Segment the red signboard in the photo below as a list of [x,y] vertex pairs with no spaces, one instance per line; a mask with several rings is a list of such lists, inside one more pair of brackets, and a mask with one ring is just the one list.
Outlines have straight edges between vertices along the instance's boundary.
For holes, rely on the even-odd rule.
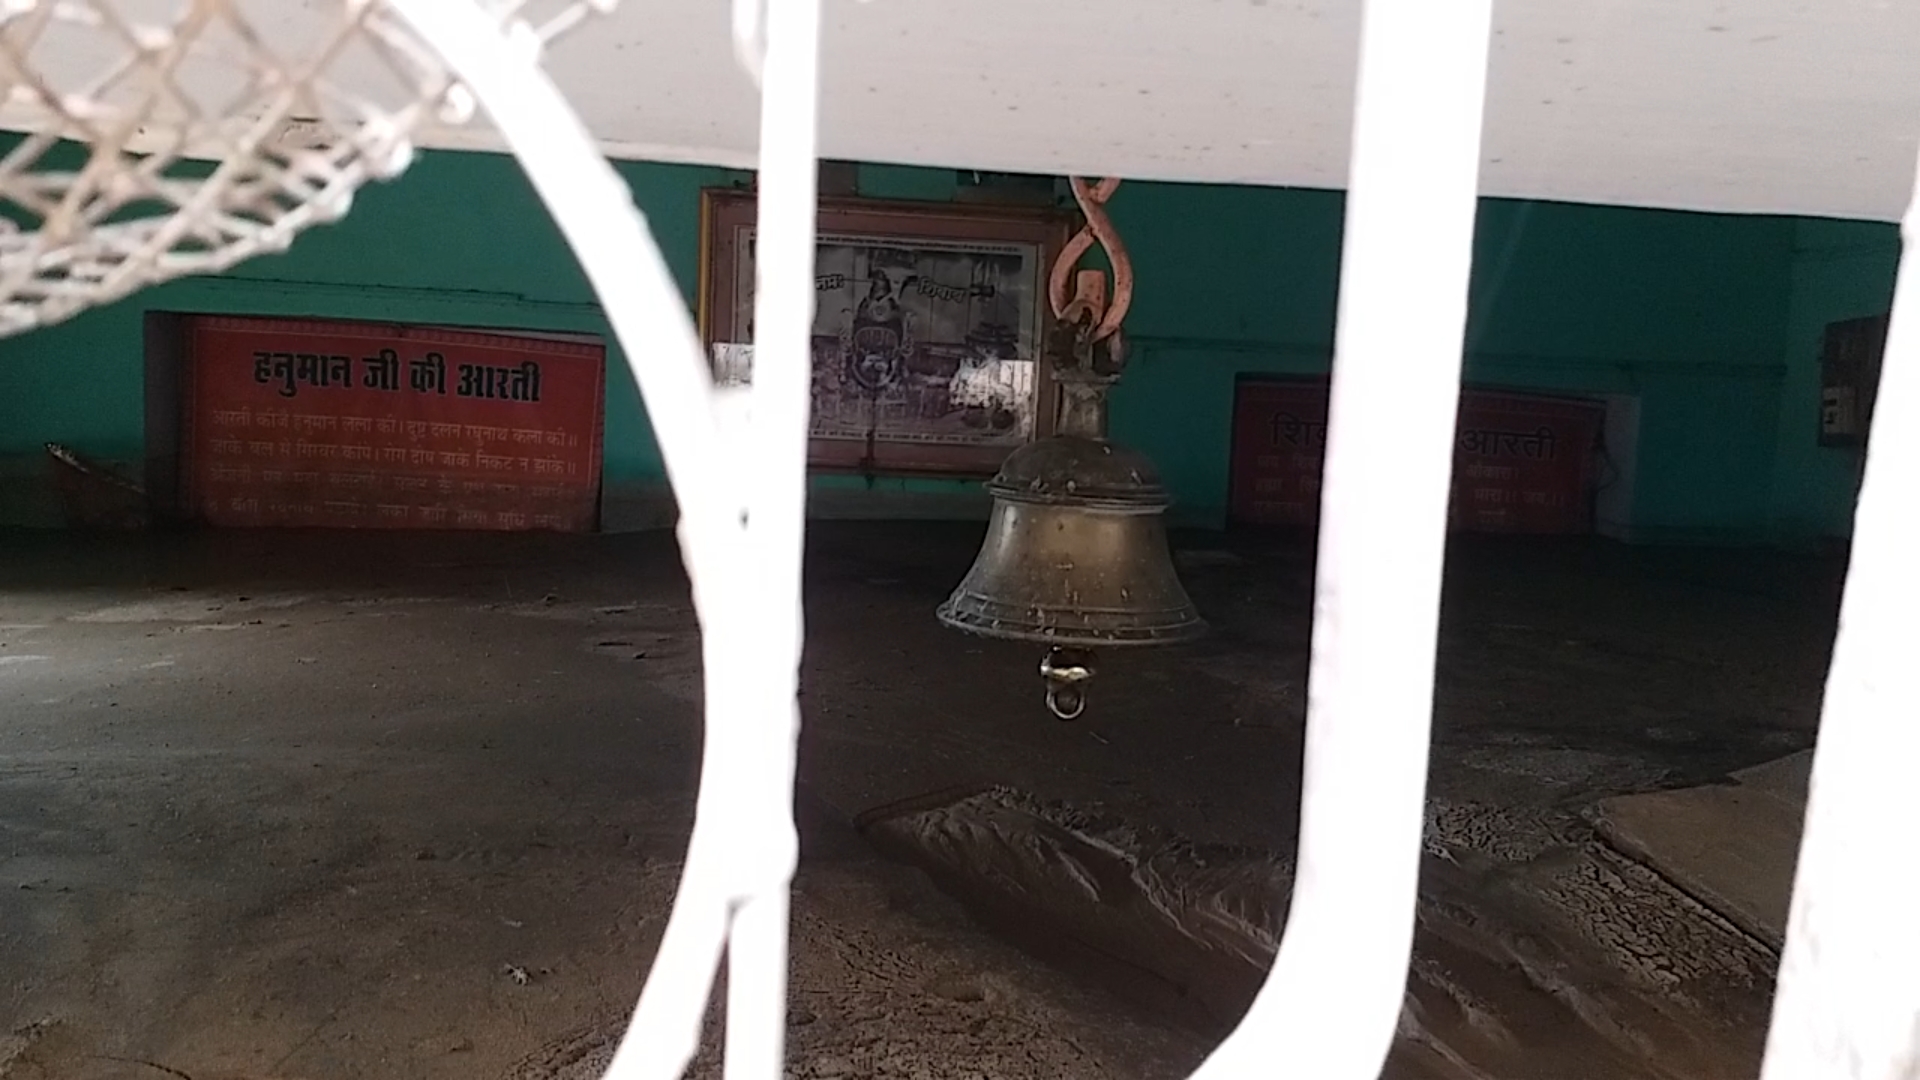
[[193,319],[189,336],[184,481],[187,500],[201,518],[217,526],[304,526],[586,531],[597,523],[605,347],[579,341],[356,323],[210,317]]
[[1255,381],[1243,379],[1237,384],[1230,475],[1230,513],[1235,521],[1253,524],[1309,525],[1317,519],[1322,458],[1325,444],[1328,387],[1324,381],[1294,380]]
[[1605,415],[1603,405],[1593,401],[1468,389],[1463,391],[1453,473],[1451,516],[1455,527],[1478,532],[1553,534],[1582,534],[1592,530],[1591,470]]
[[[1462,394],[1456,437],[1450,517],[1454,528],[1478,532],[1549,534],[1583,533],[1591,529],[1589,486],[1593,454],[1604,419],[1604,408],[1596,402],[1519,393],[1466,389]],[[1234,520],[1246,523],[1309,526],[1317,520],[1322,461],[1327,431],[1328,384],[1322,379],[1241,380],[1236,393],[1229,510]]]

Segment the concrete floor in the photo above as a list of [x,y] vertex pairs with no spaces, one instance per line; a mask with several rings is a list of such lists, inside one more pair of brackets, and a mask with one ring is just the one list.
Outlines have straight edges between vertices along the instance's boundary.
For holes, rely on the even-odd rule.
[[[698,751],[699,644],[670,538],[256,533],[102,538],[15,534],[0,546],[0,1077],[584,1077],[637,991],[665,915],[690,814]],[[878,859],[845,825],[859,811],[944,788],[997,783],[1211,843],[1289,852],[1297,795],[1311,571],[1300,549],[1258,538],[1180,537],[1184,577],[1217,631],[1207,642],[1107,666],[1083,721],[1061,725],[1042,710],[1031,648],[969,639],[938,627],[930,611],[972,559],[977,526],[819,525],[811,533],[802,759],[803,870],[796,903],[794,1071],[803,1076],[1182,1076],[1205,1051],[1206,1038],[992,938],[913,872]],[[1810,744],[1841,577],[1837,562],[1774,555],[1630,550],[1604,544],[1471,541],[1453,549],[1443,626],[1430,844],[1470,877],[1430,881],[1432,894],[1485,898],[1505,871],[1555,873],[1541,853],[1570,845],[1604,912],[1523,929],[1583,941],[1579,971],[1694,1009],[1679,1026],[1714,1026],[1697,1075],[1751,1073],[1771,977],[1765,954],[1652,877],[1592,849],[1579,810],[1602,796],[1705,781]],[[1615,940],[1652,905],[1671,916],[1673,946]],[[1468,1071],[1408,1067],[1408,1075],[1509,1075],[1525,1037]],[[1472,967],[1439,944],[1415,965]]]
[[1811,771],[1812,751],[1806,751],[1734,773],[1730,782],[1624,795],[1602,800],[1589,816],[1611,846],[1634,857],[1777,953],[1784,948]]

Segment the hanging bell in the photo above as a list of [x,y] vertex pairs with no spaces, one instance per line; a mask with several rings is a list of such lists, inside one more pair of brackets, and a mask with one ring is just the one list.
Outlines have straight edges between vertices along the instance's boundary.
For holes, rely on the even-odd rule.
[[1095,648],[1173,644],[1198,638],[1207,628],[1179,580],[1171,559],[1163,518],[1169,499],[1148,459],[1137,452],[1096,437],[1068,433],[1042,439],[1013,452],[987,487],[994,500],[986,536],[972,567],[936,615],[945,625],[980,635],[1049,645],[1040,668],[1049,709],[1061,720],[1075,720],[1084,710]]
[[1194,639],[1206,627],[1177,576],[1169,552],[1162,513],[1170,502],[1149,461],[1141,454],[1102,439],[1060,434],[1015,450],[987,487],[994,500],[986,537],[972,568],[936,614],[948,626],[987,636],[1082,649],[1174,643]]
[[[994,500],[985,541],[968,573],[936,614],[943,624],[979,635],[1044,644],[1050,648],[1040,666],[1049,708],[1062,720],[1075,719],[1085,707],[1095,648],[1172,644],[1197,638],[1207,629],[1172,566],[1163,517],[1170,499],[1146,456],[1107,440],[1108,395],[1126,360],[1125,340],[1119,330],[1133,291],[1131,264],[1102,207],[1119,182],[1112,178],[1093,185],[1076,178],[1072,185],[1088,223],[1058,257],[1049,280],[1049,297],[1055,320],[1046,347],[1058,388],[1055,434],[1013,451],[986,487]],[[1097,239],[1107,250],[1116,286],[1109,302],[1104,274],[1073,265]]]

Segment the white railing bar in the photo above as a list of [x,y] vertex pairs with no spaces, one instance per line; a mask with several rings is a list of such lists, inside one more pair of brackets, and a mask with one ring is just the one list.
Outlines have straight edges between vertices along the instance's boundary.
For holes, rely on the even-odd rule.
[[1490,0],[1368,0],[1364,8],[1321,512],[1298,868],[1286,929],[1272,972],[1243,1020],[1195,1077],[1299,1076],[1322,1080],[1373,1080],[1383,1065],[1404,999],[1418,876],[1446,520],[1471,258],[1490,23]]
[[650,410],[649,418],[684,517],[722,518],[725,514],[712,505],[696,516],[694,509],[727,499],[727,489],[711,471],[717,448],[715,424],[705,409],[686,405],[708,400],[713,381],[691,317],[629,188],[599,152],[591,134],[537,62],[538,41],[528,28],[511,41],[473,1],[387,0],[430,43],[485,108],[504,137],[517,138],[516,155],[546,207],[573,248],[619,339],[644,399],[656,403],[678,402],[679,408]]
[[[720,404],[690,316],[629,190],[598,150],[590,134],[538,63],[539,41],[525,26],[506,34],[471,0],[387,0],[439,53],[491,117],[573,250],[604,308],[644,400],[680,510],[679,538],[702,631],[705,746],[696,817],[673,909],[627,1034],[605,1076],[622,1080],[680,1077],[697,1047],[700,1027],[735,906],[748,899],[774,899],[749,921],[747,952],[760,957],[777,948],[784,972],[784,932],[772,937],[771,926],[784,926],[785,890],[792,866],[791,782],[793,695],[773,714],[761,706],[780,697],[778,670],[794,668],[798,628],[755,635],[759,587],[778,577],[785,562],[757,571],[747,543],[750,501],[762,499],[772,521],[787,512],[780,489],[749,493],[743,471],[720,438]],[[765,787],[784,763],[789,797],[776,799]],[[789,742],[769,756],[768,736]],[[742,678],[742,673],[773,672],[770,679]],[[780,648],[778,657],[756,651]]]
[[1920,197],[1911,197],[1902,225],[1903,246],[1852,539],[1851,556],[1817,738],[1793,895],[1761,1078],[1787,1080],[1816,1077],[1852,1080],[1909,1080],[1920,1075],[1920,863],[1912,838],[1920,820],[1920,541],[1920,245]]
[[735,748],[746,771],[739,791],[743,846],[730,854],[755,876],[736,910],[729,943],[724,1072],[728,1080],[777,1080],[784,1076],[790,883],[798,852],[792,815],[798,715],[796,693],[804,630],[802,576],[815,305],[816,149],[820,0],[778,0],[768,6],[763,26],[762,83],[755,252],[755,325],[744,481],[750,494],[749,552],[755,587],[741,632],[753,634],[753,667],[736,667],[737,677],[752,691],[750,741]]

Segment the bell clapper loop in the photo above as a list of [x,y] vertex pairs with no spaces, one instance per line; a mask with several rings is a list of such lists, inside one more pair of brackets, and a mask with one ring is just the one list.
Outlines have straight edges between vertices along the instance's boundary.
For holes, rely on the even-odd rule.
[[1043,657],[1040,664],[1040,673],[1047,686],[1046,697],[1048,707],[1060,720],[1069,721],[1078,718],[1085,709],[1085,684],[1094,675],[1093,656],[1090,650],[1060,647],[1055,646]]
[[1084,712],[1085,704],[1084,692],[1076,686],[1061,686],[1048,689],[1046,700],[1049,710],[1061,721],[1071,721],[1076,719]]

